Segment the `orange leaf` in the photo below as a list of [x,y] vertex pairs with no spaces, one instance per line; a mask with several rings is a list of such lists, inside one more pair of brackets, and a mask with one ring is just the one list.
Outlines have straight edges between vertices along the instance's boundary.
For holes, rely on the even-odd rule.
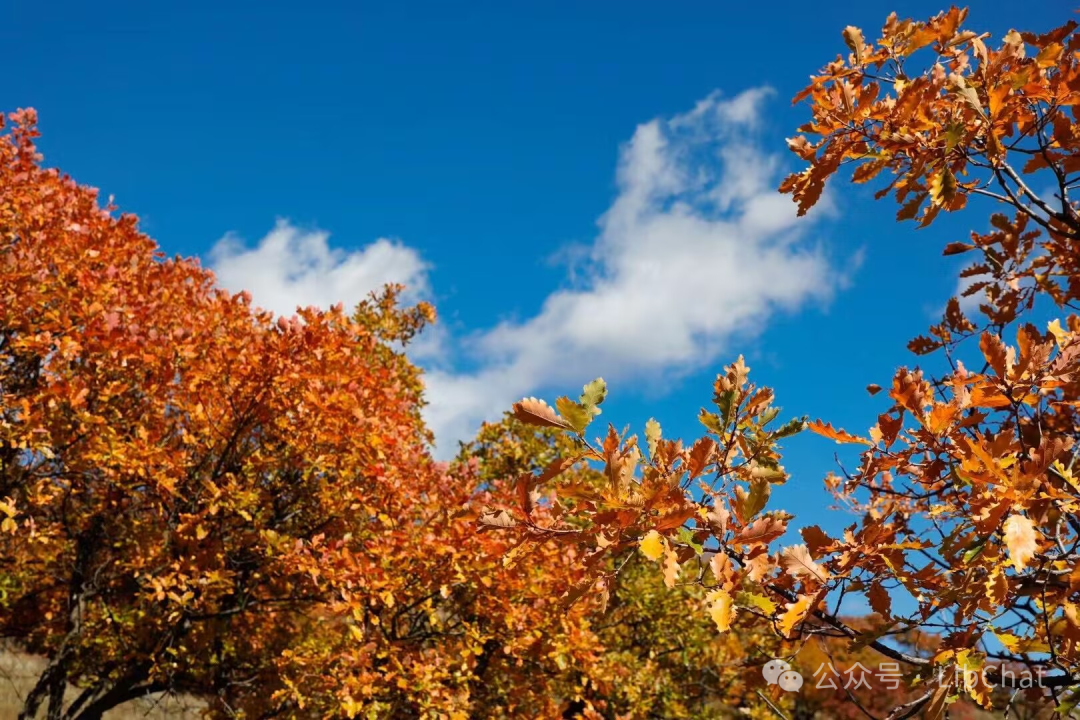
[[809,422],[807,426],[813,431],[818,434],[836,441],[838,444],[849,443],[872,445],[870,441],[864,438],[853,435],[841,429],[834,428],[830,423],[824,423],[819,420]]
[[688,464],[688,472],[691,479],[700,476],[711,460],[714,451],[716,447],[715,441],[709,436],[704,436],[697,441],[691,449]]

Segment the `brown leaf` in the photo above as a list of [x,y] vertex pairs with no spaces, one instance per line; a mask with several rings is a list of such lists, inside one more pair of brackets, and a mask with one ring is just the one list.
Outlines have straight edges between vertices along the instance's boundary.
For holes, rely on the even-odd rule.
[[917,336],[908,343],[907,348],[916,355],[926,355],[936,350],[942,346],[940,342],[924,336]]
[[781,563],[786,570],[796,578],[801,578],[816,583],[823,583],[829,579],[829,572],[813,560],[806,545],[802,544],[785,548],[781,553]]
[[951,680],[945,679],[936,689],[926,707],[923,717],[927,720],[940,720],[943,718],[948,705],[947,701],[950,694],[951,684]]
[[891,617],[891,597],[880,582],[875,581],[871,585],[867,593],[867,597],[871,608],[883,618],[887,620]]
[[980,348],[990,366],[999,377],[1005,378],[1007,374],[1008,362],[1008,350],[1000,337],[986,330],[982,335],[980,339]]
[[555,410],[544,401],[533,397],[528,397],[512,405],[512,411],[515,417],[525,423],[534,425],[572,429],[571,425],[557,414]]
[[943,251],[943,255],[948,256],[964,253],[974,249],[976,246],[960,242],[953,242],[946,245]]
[[710,436],[704,436],[694,443],[690,451],[688,463],[688,472],[691,479],[695,478],[702,474],[705,468],[711,461],[713,453],[716,447],[715,441]]
[[817,525],[802,528],[800,532],[809,549],[811,556],[816,559],[828,552],[836,545],[836,541],[830,537]]
[[722,536],[727,530],[730,519],[730,512],[720,504],[715,504],[709,511],[707,515],[707,522],[711,531],[718,537]]
[[733,544],[743,544],[747,545],[766,544],[782,536],[786,531],[787,527],[785,522],[777,518],[769,516],[764,516],[756,520],[736,534],[733,540]]
[[654,529],[661,532],[680,527],[690,518],[696,514],[696,506],[688,504],[684,506],[668,512],[660,517],[654,527]]
[[478,520],[479,524],[487,527],[503,529],[517,527],[518,523],[507,511],[488,508],[483,511]]

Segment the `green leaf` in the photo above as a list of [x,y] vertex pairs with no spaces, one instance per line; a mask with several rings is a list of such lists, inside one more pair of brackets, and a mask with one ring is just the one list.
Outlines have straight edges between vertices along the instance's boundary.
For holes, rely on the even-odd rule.
[[771,494],[771,487],[769,481],[762,479],[758,479],[751,482],[749,492],[745,491],[738,485],[736,492],[737,500],[740,504],[741,514],[744,520],[748,522],[758,514],[765,506]]
[[952,121],[946,125],[944,134],[946,143],[946,152],[950,151],[959,144],[966,134],[966,128],[963,123],[956,121]]
[[776,605],[772,600],[765,596],[760,594],[748,592],[739,592],[736,596],[736,603],[741,606],[746,607],[754,607],[771,616],[776,611]]
[[808,419],[807,415],[802,417],[790,420],[778,429],[772,434],[772,438],[776,439],[780,439],[792,436],[804,430]]
[[725,424],[717,414],[702,409],[699,414],[698,420],[711,432],[721,436],[724,434]]
[[971,562],[981,555],[985,547],[988,538],[982,538],[963,555],[963,561],[966,565]]
[[735,397],[735,390],[729,390],[716,395],[715,399],[715,403],[720,411],[720,416],[724,423],[729,422],[732,409],[732,404]]
[[689,529],[685,527],[680,527],[677,534],[679,540],[693,548],[697,555],[701,555],[703,552],[703,546],[694,540],[694,533]]
[[573,430],[579,434],[583,433],[592,420],[594,415],[586,406],[563,395],[556,400],[556,408],[558,412],[570,425]]
[[606,384],[602,377],[594,380],[583,387],[583,392],[579,399],[580,403],[590,411],[594,417],[602,412],[599,407],[606,398],[607,390]]
[[1080,706],[1080,685],[1069,686],[1068,691],[1072,693],[1068,698],[1063,699],[1056,709],[1057,713],[1063,717],[1070,717],[1073,710]]
[[645,429],[646,437],[650,458],[654,458],[657,450],[658,443],[661,437],[661,427],[659,422],[652,417],[646,422]]
[[781,411],[781,407],[770,407],[761,413],[759,424],[764,427],[775,419]]

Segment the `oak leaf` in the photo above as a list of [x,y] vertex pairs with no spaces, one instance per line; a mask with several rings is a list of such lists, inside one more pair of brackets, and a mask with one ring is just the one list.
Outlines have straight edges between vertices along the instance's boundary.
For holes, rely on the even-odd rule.
[[512,412],[516,418],[528,424],[568,429],[572,429],[572,425],[557,414],[555,410],[542,400],[534,397],[528,397],[512,405]]
[[1013,565],[1018,572],[1023,570],[1031,561],[1038,549],[1036,528],[1034,522],[1029,518],[1023,515],[1013,514],[1005,522],[1003,526],[1004,539]]
[[659,560],[664,553],[666,546],[666,540],[655,530],[650,530],[642,539],[638,545],[643,555],[650,560],[655,561]]
[[793,632],[797,626],[803,622],[810,611],[815,596],[809,595],[800,595],[795,602],[787,603],[785,612],[780,617],[778,622],[780,635],[786,638],[792,637]]
[[806,425],[809,429],[818,434],[833,440],[839,444],[850,443],[855,443],[868,445],[872,444],[868,439],[853,435],[841,429],[834,428],[831,423],[824,423],[819,420],[810,422]]
[[814,583],[821,583],[826,581],[830,576],[829,572],[813,560],[806,545],[801,544],[784,548],[781,554],[781,564],[790,574],[798,578],[803,578]]
[[720,632],[727,632],[730,628],[733,621],[737,613],[732,596],[726,591],[722,589],[711,591],[707,596],[706,601],[709,605],[709,611],[710,615]]

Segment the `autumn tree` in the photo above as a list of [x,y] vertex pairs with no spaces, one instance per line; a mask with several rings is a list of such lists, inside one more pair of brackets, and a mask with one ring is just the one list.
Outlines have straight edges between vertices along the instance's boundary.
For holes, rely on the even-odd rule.
[[[98,207],[95,192],[38,165],[33,112],[14,113],[12,130],[0,143],[0,507],[5,516],[0,551],[0,633],[50,661],[24,705],[28,717],[45,703],[49,717],[92,717],[139,694],[167,690],[210,696],[224,709],[279,709],[303,705],[300,679],[291,679],[292,655],[315,626],[323,646],[341,655],[345,641],[393,603],[404,579],[383,577],[384,558],[412,540],[384,527],[415,524],[431,510],[413,499],[448,482],[426,458],[417,373],[389,343],[408,339],[430,314],[430,309],[396,310],[392,292],[361,305],[351,317],[339,308],[277,319],[253,308],[246,293],[233,295],[214,287],[212,275],[190,260],[164,258],[136,226],[135,218]],[[346,573],[367,570],[367,615],[324,623],[342,602]],[[65,704],[64,689],[70,681],[81,691]]]
[[[606,585],[599,596],[586,595],[579,603],[571,600],[590,589],[591,575],[561,598],[552,598],[554,608],[581,612],[594,655],[586,663],[558,662],[543,664],[534,661],[525,677],[507,663],[508,657],[489,667],[483,679],[486,712],[494,717],[524,685],[546,687],[545,694],[565,700],[558,709],[565,714],[579,713],[586,717],[736,718],[741,717],[769,717],[770,712],[750,680],[761,677],[761,667],[776,653],[777,640],[753,625],[740,626],[736,632],[718,635],[712,622],[700,613],[703,594],[699,587],[683,593],[670,593],[649,562],[631,546],[607,559],[607,569],[618,568],[617,581]],[[473,441],[464,445],[458,461],[473,463],[485,483],[499,484],[510,480],[516,492],[503,495],[503,505],[483,521],[492,524],[516,507],[531,480],[551,467],[560,467],[575,448],[572,438],[551,428],[535,427],[508,416],[498,423],[486,423]],[[580,497],[602,490],[607,480],[599,471],[585,464],[564,469],[560,481]],[[525,535],[507,557],[507,564],[538,568],[552,561],[543,555],[559,543],[547,543]],[[529,501],[534,519],[558,517],[562,511],[558,497],[541,497],[534,489]],[[519,595],[513,603],[535,603],[537,599]],[[562,560],[575,567],[580,561],[572,556]]]
[[[148,693],[184,693],[202,698],[214,717],[644,717],[723,717],[764,707],[745,681],[765,659],[760,631],[716,637],[709,620],[689,612],[701,599],[666,593],[648,562],[630,548],[619,557],[621,583],[609,585],[608,606],[565,601],[594,583],[575,544],[524,542],[505,533],[477,530],[477,520],[497,526],[503,517],[487,508],[521,507],[523,483],[569,446],[565,439],[512,421],[487,427],[451,464],[433,462],[420,414],[423,382],[401,350],[432,316],[430,307],[400,308],[393,287],[354,308],[308,309],[283,319],[255,308],[246,293],[227,293],[195,261],[164,257],[132,217],[99,205],[95,191],[39,164],[34,113],[22,111],[0,145],[0,637],[49,660],[22,709],[25,717],[91,718]],[[603,482],[597,472],[580,467],[569,471],[586,493]],[[552,523],[560,511],[537,497],[531,518]]]
[[[962,696],[983,707],[1069,710],[1080,698],[1080,520],[1080,482],[1074,460],[1080,445],[1080,317],[1072,312],[1080,295],[1080,214],[1070,195],[1080,183],[1080,138],[1075,109],[1080,100],[1080,36],[1073,21],[1044,34],[1010,32],[999,41],[963,27],[967,12],[955,8],[922,23],[890,16],[875,43],[851,26],[842,33],[849,51],[825,67],[795,101],[809,100],[812,119],[788,145],[808,166],[782,183],[804,213],[818,200],[829,178],[851,165],[856,184],[885,178],[879,198],[892,193],[901,206],[898,217],[929,225],[942,213],[985,208],[991,227],[945,247],[945,255],[972,254],[976,260],[961,273],[979,309],[968,313],[956,297],[948,303],[943,320],[909,347],[918,354],[940,357],[941,373],[899,368],[866,438],[815,420],[808,427],[833,441],[864,446],[856,469],[827,477],[826,488],[856,513],[855,522],[836,538],[813,526],[802,530],[803,543],[775,549],[793,516],[769,506],[773,489],[786,481],[779,445],[804,427],[803,419],[780,421],[771,390],[755,386],[741,357],[716,379],[712,408],[700,413],[706,435],[689,444],[663,438],[659,424],[649,420],[641,438],[609,428],[592,442],[588,432],[604,394],[591,384],[579,398],[561,397],[554,407],[529,397],[513,407],[523,422],[557,428],[574,438],[573,450],[525,485],[567,511],[541,523],[525,503],[500,521],[522,537],[576,545],[594,582],[586,594],[602,597],[619,579],[610,559],[633,548],[660,565],[667,585],[700,588],[702,607],[722,634],[750,616],[796,647],[818,636],[868,651],[901,669],[902,692],[876,696],[874,705],[847,696],[862,717],[944,717]],[[606,482],[585,495],[557,475],[578,463],[595,463]],[[861,594],[875,613],[856,623],[829,610],[842,594]],[[906,647],[895,640],[916,631],[934,636],[934,644]],[[1059,316],[1042,330],[1030,322],[1043,305]]]
[[476,509],[512,498],[514,483],[485,478],[474,463],[438,464],[428,455],[429,435],[420,418],[422,383],[401,348],[433,316],[430,307],[400,308],[392,287],[351,311],[304,309],[290,319],[256,309],[247,293],[225,293],[196,261],[164,257],[132,217],[99,205],[95,191],[39,164],[34,112],[21,111],[0,143],[0,636],[49,660],[23,707],[24,717],[92,718],[135,697],[154,692],[188,693],[206,700],[213,717],[550,717],[574,700],[599,647],[581,608],[568,611],[557,601],[583,577],[570,548],[543,548],[533,564],[503,564],[514,544],[504,535],[475,532]]

